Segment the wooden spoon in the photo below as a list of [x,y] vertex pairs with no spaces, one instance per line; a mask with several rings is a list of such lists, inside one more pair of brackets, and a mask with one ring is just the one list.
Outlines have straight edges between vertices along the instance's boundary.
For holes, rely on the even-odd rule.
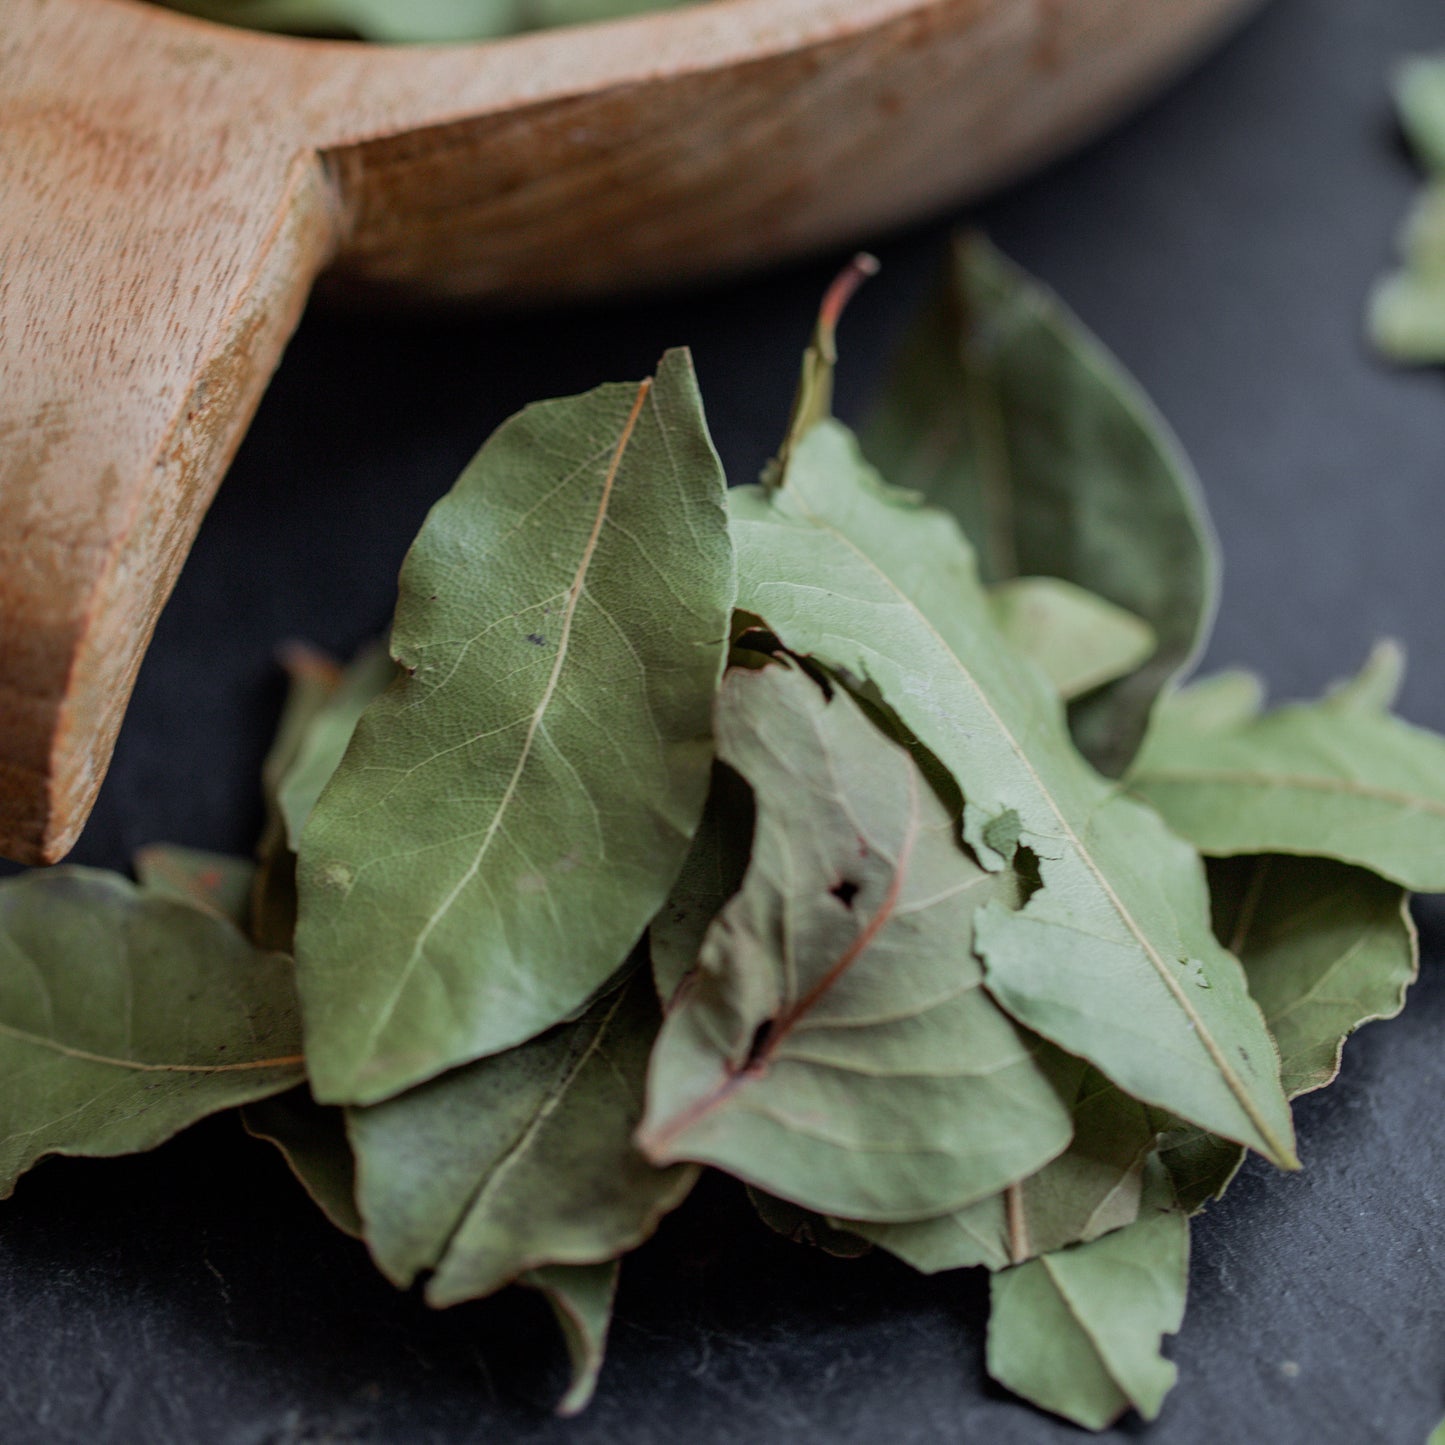
[[1250,0],[726,0],[615,23],[454,48],[390,48],[285,39],[220,28],[130,0],[5,0],[0,25],[0,806],[0,852],[24,862],[56,861],[70,849],[96,797],[144,650],[199,524],[320,272],[336,287],[384,295],[547,299],[671,283],[757,264],[878,230],[991,185],[1088,134],[1208,39]]

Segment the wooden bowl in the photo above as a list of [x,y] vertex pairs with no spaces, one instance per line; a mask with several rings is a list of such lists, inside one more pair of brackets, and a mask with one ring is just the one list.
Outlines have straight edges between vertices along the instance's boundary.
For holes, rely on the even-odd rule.
[[381,295],[549,299],[669,284],[752,266],[872,233],[991,186],[1088,135],[1199,48],[1251,0],[726,0],[604,25],[451,48],[389,48],[287,39],[219,28],[130,0],[6,0],[0,27],[0,137],[0,852],[25,862],[55,861],[70,849],[97,794],[144,649],[199,524],[319,274],[335,287]]

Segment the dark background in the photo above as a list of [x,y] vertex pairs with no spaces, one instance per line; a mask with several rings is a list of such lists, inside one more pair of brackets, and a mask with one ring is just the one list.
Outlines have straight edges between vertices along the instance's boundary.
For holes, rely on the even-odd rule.
[[[256,1445],[302,1442],[1046,1442],[1077,1433],[1003,1396],[982,1374],[987,1284],[973,1273],[926,1280],[883,1258],[838,1263],[769,1236],[725,1180],[706,1186],[626,1268],[608,1366],[592,1411],[568,1425],[546,1414],[564,1379],[561,1347],[538,1300],[511,1296],[437,1316],[381,1281],[361,1249],[326,1226],[271,1151],[226,1117],[137,1160],[46,1163],[0,1211],[0,1440]],[[1360,309],[1416,182],[1392,124],[1385,76],[1404,53],[1445,46],[1440,0],[1279,0],[1166,99],[1085,153],[967,214],[1072,302],[1150,389],[1199,465],[1224,544],[1226,590],[1209,664],[1245,663],[1263,672],[1276,695],[1309,694],[1356,665],[1377,635],[1399,636],[1416,662],[1402,705],[1412,719],[1445,729],[1445,603],[1439,559],[1445,519],[1445,376],[1390,371],[1360,341]],[[260,822],[256,772],[281,698],[272,648],[293,635],[345,652],[385,624],[399,559],[426,510],[493,426],[527,401],[647,373],[666,345],[693,346],[716,439],[733,478],[750,479],[781,435],[800,345],[838,257],[668,300],[543,316],[381,321],[318,312],[305,320],[159,627],[103,795],[75,859],[120,868],[138,844],[161,839],[247,852]],[[1420,905],[1425,963],[1406,1015],[1353,1041],[1338,1086],[1298,1106],[1303,1175],[1282,1177],[1257,1161],[1195,1229],[1189,1314],[1170,1351],[1183,1377],[1155,1428],[1120,1427],[1157,1443],[1397,1441],[1417,1445],[1445,1410],[1445,1113],[1445,905]],[[840,412],[855,417],[944,248],[946,222],[873,243],[885,264],[844,323]]]

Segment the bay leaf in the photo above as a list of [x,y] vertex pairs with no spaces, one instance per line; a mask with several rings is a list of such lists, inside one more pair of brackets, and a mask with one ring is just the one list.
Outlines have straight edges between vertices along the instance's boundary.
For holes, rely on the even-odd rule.
[[557,1414],[568,1418],[579,1414],[588,1406],[594,1394],[602,1368],[620,1269],[618,1260],[587,1266],[552,1266],[528,1272],[519,1282],[541,1293],[552,1309],[562,1333],[571,1360],[572,1382],[557,1407]]
[[208,1114],[288,1089],[303,1076],[299,1031],[290,960],[257,951],[218,914],[147,892],[116,875],[74,867],[24,874],[0,882],[0,1197],[8,1197],[18,1177],[48,1154],[111,1156],[151,1149]]
[[289,953],[293,951],[297,905],[296,884],[296,860],[279,800],[280,788],[315,718],[342,682],[343,670],[333,658],[305,643],[291,642],[281,647],[278,659],[286,674],[288,686],[276,733],[262,765],[262,792],[265,810],[263,829],[255,850],[257,862],[249,911],[250,935],[259,946]]
[[342,762],[314,809],[300,844],[297,960],[313,1089],[323,1102],[374,1103],[459,1064],[512,1047],[574,1013],[614,975],[668,895],[703,813],[712,764],[711,706],[725,658],[735,582],[722,479],[687,354],[669,352],[653,380],[531,406],[502,426],[430,515],[404,563],[392,646],[404,675],[365,712]]
[[337,1228],[359,1240],[364,1228],[355,1202],[355,1163],[347,1136],[344,1111],[338,1107],[317,1105],[305,1086],[244,1107],[241,1121],[250,1134],[275,1146],[314,1203]]
[[902,1224],[855,1224],[834,1220],[835,1227],[854,1230],[923,1273],[982,1265],[994,1271],[1079,1242],[1087,1242],[1129,1224],[1138,1216],[1147,1159],[1156,1144],[1156,1128],[1148,1110],[1113,1086],[1094,1070],[1079,1071],[1079,1092],[1073,1107],[1073,1138],[1067,1150],[1035,1174],[966,1209],[931,1220]]
[[207,851],[162,843],[144,846],[135,853],[133,865],[139,885],[148,892],[212,912],[245,931],[250,913],[250,896],[256,867],[248,860]]
[[872,1250],[872,1243],[849,1225],[835,1223],[821,1215],[748,1185],[746,1193],[760,1219],[770,1230],[793,1242],[815,1247],[836,1258],[858,1258]]
[[1146,1420],[1156,1419],[1178,1369],[1159,1354],[1162,1337],[1177,1332],[1182,1322],[1187,1288],[1188,1219],[1174,1204],[1165,1171],[1154,1165],[1138,1220],[1097,1240],[1046,1255],[992,1276],[986,1368],[997,1382],[1043,1408],[1092,1430],[1104,1429],[1132,1407]]
[[1195,658],[1212,623],[1219,577],[1216,545],[1194,474],[1170,430],[1138,386],[1058,298],[1014,266],[977,233],[959,236],[944,280],[905,344],[876,412],[863,431],[864,451],[891,484],[915,490],[957,517],[978,553],[981,576],[989,583],[1035,574],[1060,578],[1093,592],[1141,619],[1151,628],[1158,645],[1144,664],[1075,705],[1071,720],[1082,749],[1105,773],[1120,774],[1139,745],[1156,695]]
[[988,1195],[1058,1154],[1069,1141],[1069,1113],[1025,1039],[982,989],[982,971],[967,946],[973,917],[983,900],[1010,894],[1010,875],[985,873],[959,847],[951,818],[904,749],[883,735],[842,689],[830,695],[800,669],[781,662],[760,671],[730,671],[716,707],[719,756],[752,786],[757,814],[752,854],[742,888],[710,926],[695,971],[671,1003],[653,1054],[640,1147],[658,1164],[686,1159],[719,1166],[756,1187],[813,1211],[853,1219],[924,1218]]
[[921,744],[952,774],[965,796],[964,832],[978,856],[993,868],[1022,853],[1036,860],[1042,885],[1017,913],[995,903],[980,910],[974,933],[992,995],[1022,1024],[1100,1069],[1127,1093],[1258,1149],[1284,1166],[1295,1163],[1288,1107],[1278,1084],[1274,1049],[1238,965],[1212,936],[1202,865],[1193,850],[1173,839],[1153,813],[1128,799],[1090,770],[1068,743],[1058,702],[1035,671],[1022,668],[996,629],[967,544],[951,518],[878,480],[843,427],[824,421],[794,449],[786,485],[778,489],[738,488],[731,495],[742,610],[761,618],[786,647],[875,686]]
[[659,1021],[649,979],[636,974],[629,983],[596,1002],[583,1017],[516,1048],[443,1076],[383,1104],[349,1110],[348,1129],[357,1161],[357,1198],[368,1244],[383,1274],[402,1287],[430,1270],[427,1302],[442,1307],[488,1294],[533,1269],[550,1264],[586,1265],[604,1262],[641,1243],[690,1190],[697,1172],[689,1167],[657,1170],[637,1153],[630,1139],[641,1115],[648,1055]]
[[997,584],[988,590],[995,623],[1008,642],[1042,670],[1066,702],[1138,670],[1157,647],[1152,629],[1139,618],[1067,581],[1050,577],[1026,577]]
[[1406,655],[1399,643],[1386,638],[1375,645],[1358,673],[1334,684],[1326,694],[1325,702],[1332,707],[1376,713],[1389,713],[1396,703],[1404,681]]
[[1445,739],[1383,712],[1334,700],[1285,706],[1256,717],[1218,724],[1190,709],[1190,688],[1163,705],[1128,782],[1129,790],[1155,807],[1175,831],[1208,855],[1284,853],[1333,858],[1365,867],[1413,891],[1445,891]]
[[[1252,994],[1260,1004],[1280,1052],[1282,1082],[1290,1098],[1327,1086],[1337,1076],[1346,1038],[1365,1022],[1397,1016],[1418,970],[1418,941],[1404,890],[1366,870],[1325,860],[1280,856],[1217,859],[1208,864],[1216,929],[1220,938],[1243,963]],[[1182,1206],[1191,1212],[1224,1193],[1243,1159],[1238,1147],[1193,1129],[1173,1127],[1160,1146]]]
[[1445,172],[1445,56],[1420,56],[1407,61],[1400,69],[1395,82],[1395,98],[1402,125],[1413,147],[1424,164],[1433,171]]

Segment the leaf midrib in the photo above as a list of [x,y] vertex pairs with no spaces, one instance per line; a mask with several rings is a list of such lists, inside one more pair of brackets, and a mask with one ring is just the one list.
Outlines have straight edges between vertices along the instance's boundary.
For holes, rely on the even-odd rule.
[[0,1023],[0,1035],[30,1046],[44,1049],[71,1059],[138,1072],[178,1073],[207,1075],[246,1072],[285,1068],[301,1068],[304,1064],[304,1056],[299,1055],[211,1065],[149,1062],[110,1056],[86,1050]]

